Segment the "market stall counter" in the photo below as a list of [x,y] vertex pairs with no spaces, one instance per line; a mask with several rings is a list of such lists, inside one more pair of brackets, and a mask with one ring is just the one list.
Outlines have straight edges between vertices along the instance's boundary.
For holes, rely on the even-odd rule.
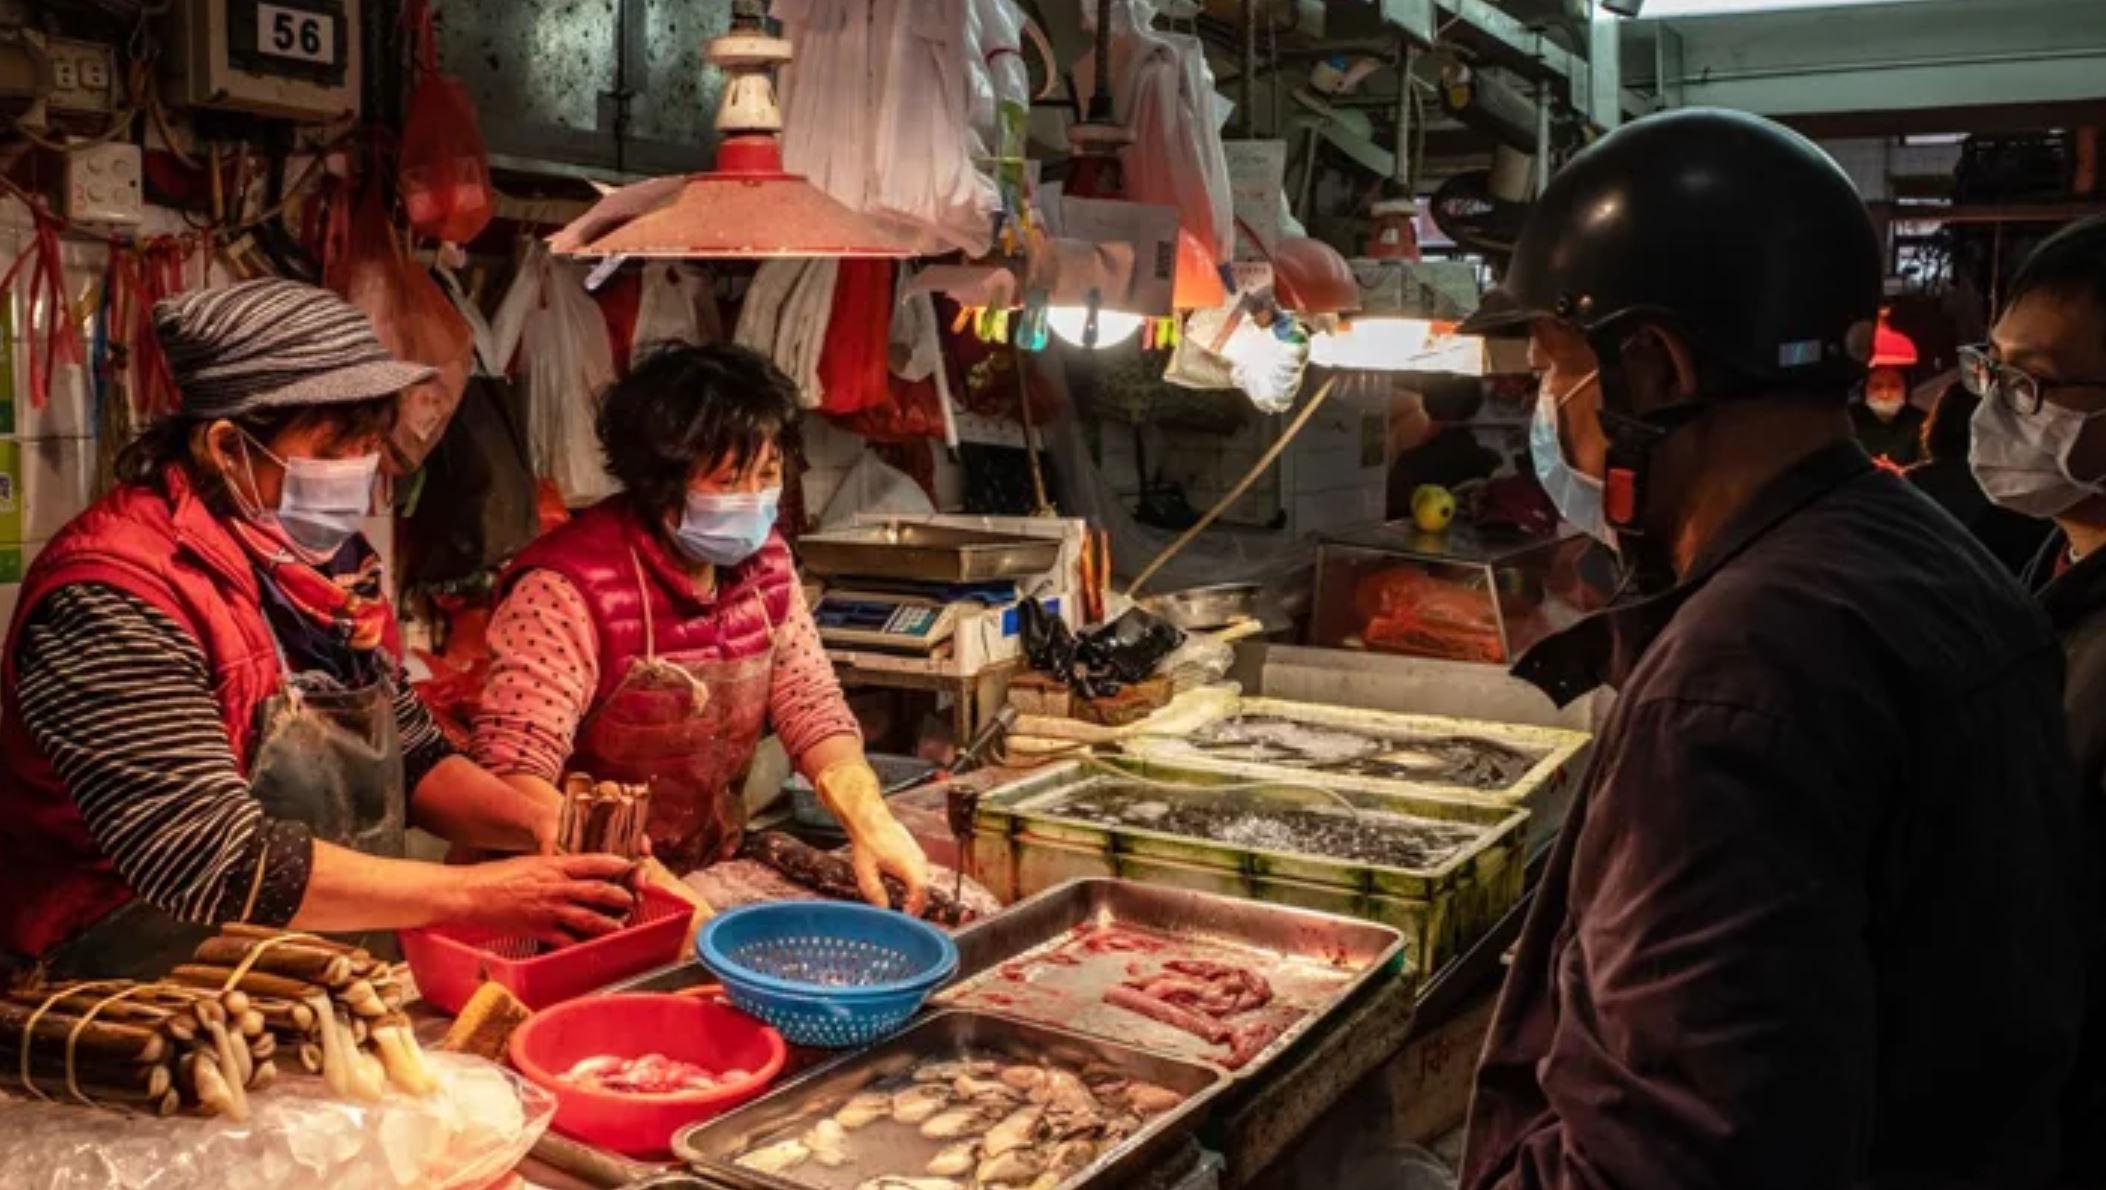
[[[672,1143],[704,1185],[845,1190],[864,1185],[945,1186],[933,1168],[985,1161],[1009,1151],[993,1138],[1003,1125],[1025,1129],[1039,1155],[1061,1152],[1058,1103],[1033,1104],[1041,1086],[1059,1087],[1072,1070],[1069,1141],[1089,1139],[1097,1148],[1064,1150],[1071,1161],[1097,1157],[1072,1170],[996,1166],[987,1171],[1025,1174],[1014,1183],[1063,1187],[1175,1187],[1198,1171],[1199,1185],[1240,1186],[1258,1176],[1376,1066],[1397,1052],[1409,1026],[1415,975],[1403,964],[1403,941],[1394,929],[1362,921],[1115,880],[1080,881],[1049,892],[962,931],[960,977],[933,1000],[916,1025],[867,1049],[837,1053],[793,1049],[783,1081],[769,1095],[684,1131]],[[623,1186],[666,1168],[632,1162],[551,1133],[525,1168],[539,1186]],[[1154,1120],[1121,1098],[1155,1086],[1177,1090],[1175,1128],[1119,1132],[1121,1116]],[[715,982],[701,964],[679,964],[609,992],[691,993]],[[867,1127],[880,1163],[910,1149],[921,1168],[905,1171],[862,1168],[859,1144]],[[904,1121],[934,1126],[942,1136],[896,1134]],[[930,1096],[933,1115],[905,1101]],[[1202,1148],[1219,1162],[1195,1165]]]

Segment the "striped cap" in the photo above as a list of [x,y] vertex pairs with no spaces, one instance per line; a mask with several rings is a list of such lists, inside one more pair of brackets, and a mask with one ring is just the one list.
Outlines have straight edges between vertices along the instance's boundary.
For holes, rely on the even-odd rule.
[[155,304],[155,330],[190,416],[230,417],[262,409],[356,402],[397,393],[437,375],[433,368],[397,360],[381,345],[366,314],[331,291],[286,279],[260,278],[222,288],[192,291]]

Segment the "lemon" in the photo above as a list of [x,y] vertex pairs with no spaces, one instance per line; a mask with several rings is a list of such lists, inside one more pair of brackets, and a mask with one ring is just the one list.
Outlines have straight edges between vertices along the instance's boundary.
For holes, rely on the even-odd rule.
[[1420,531],[1431,533],[1444,532],[1452,523],[1456,510],[1456,499],[1446,488],[1435,485],[1421,485],[1413,492],[1410,505],[1413,519]]

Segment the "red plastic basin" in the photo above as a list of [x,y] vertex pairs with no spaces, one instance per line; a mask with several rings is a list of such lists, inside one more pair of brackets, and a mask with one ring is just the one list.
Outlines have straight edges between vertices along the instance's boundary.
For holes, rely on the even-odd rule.
[[[535,1014],[510,1040],[510,1059],[526,1078],[553,1093],[557,1102],[553,1128],[571,1138],[638,1158],[667,1155],[674,1133],[759,1096],[780,1073],[788,1056],[784,1041],[777,1031],[734,1009],[710,1000],[666,994],[620,994],[574,1000]],[[575,1086],[557,1077],[583,1059],[603,1054],[634,1058],[654,1053],[697,1065],[715,1074],[733,1068],[751,1072],[747,1079],[708,1091],[661,1094],[620,1094]]]

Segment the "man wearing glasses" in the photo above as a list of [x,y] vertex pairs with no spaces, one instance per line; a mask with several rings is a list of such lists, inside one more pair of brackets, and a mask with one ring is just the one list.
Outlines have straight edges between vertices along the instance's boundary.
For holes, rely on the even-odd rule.
[[[2042,244],[2017,272],[1989,344],[1960,350],[1962,380],[1982,401],[1973,418],[1972,469],[1991,501],[2023,514],[2052,521],[2058,528],[2024,575],[2061,637],[2067,660],[2065,695],[2070,744],[2088,792],[2106,798],[2106,346],[2106,217],[2095,217],[2066,228]],[[2088,1128],[2065,1128],[2065,1140],[2087,1146],[2072,1168],[2106,1172],[2106,1074],[2106,1025],[2097,999],[2066,1119],[2092,1121]]]

